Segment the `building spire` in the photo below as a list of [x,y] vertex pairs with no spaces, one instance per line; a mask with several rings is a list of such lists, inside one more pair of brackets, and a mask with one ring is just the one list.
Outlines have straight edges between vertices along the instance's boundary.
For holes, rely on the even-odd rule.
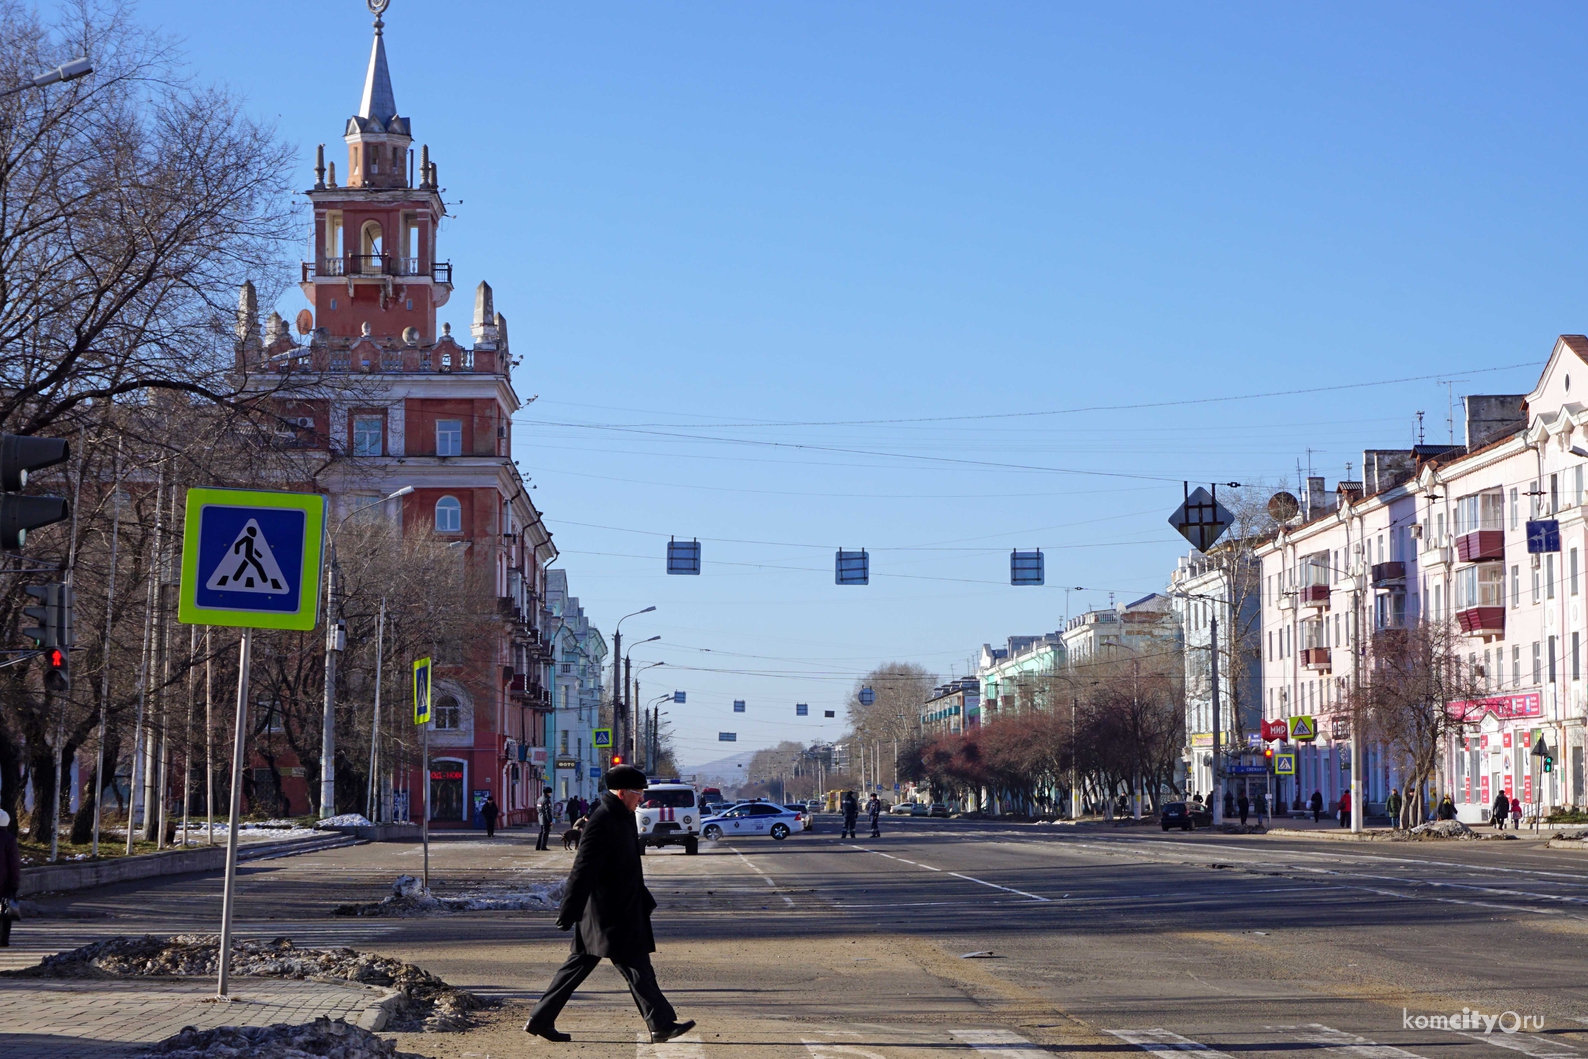
[[382,15],[389,5],[390,0],[365,0],[374,16],[374,37],[359,113],[360,117],[377,120],[384,128],[397,113],[384,44]]

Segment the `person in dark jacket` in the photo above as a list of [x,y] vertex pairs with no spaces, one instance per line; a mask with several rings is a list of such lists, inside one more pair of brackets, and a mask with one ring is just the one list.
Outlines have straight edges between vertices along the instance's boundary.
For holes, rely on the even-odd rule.
[[577,823],[581,815],[579,801],[578,797],[570,797],[567,802],[566,807],[566,814],[568,822],[571,827]]
[[554,814],[553,809],[552,788],[548,786],[543,788],[542,794],[537,806],[537,815],[539,826],[536,848],[537,851],[548,851],[553,818]]
[[1223,814],[1226,819],[1236,816],[1236,802],[1233,792],[1226,790],[1223,797]]
[[868,802],[867,809],[871,826],[871,837],[876,838],[880,837],[880,818],[882,810],[881,801],[874,792]]
[[9,946],[9,937],[13,919],[10,906],[18,894],[21,881],[21,867],[19,845],[15,834],[12,829],[9,814],[0,809],[0,947]]
[[500,814],[500,808],[492,795],[488,794],[480,810],[482,819],[485,824],[488,837],[494,837],[496,822]]
[[1437,815],[1438,819],[1442,821],[1456,819],[1457,811],[1451,795],[1447,794],[1442,800],[1438,808]]
[[1321,822],[1321,814],[1323,810],[1324,801],[1320,791],[1315,789],[1309,801],[1310,808],[1313,814],[1315,824]]
[[1504,830],[1510,811],[1510,802],[1505,792],[1502,788],[1496,796],[1492,806],[1491,821],[1498,830]]
[[1247,824],[1251,806],[1251,802],[1247,794],[1243,791],[1236,799],[1236,803],[1241,825],[1245,826]]
[[656,950],[650,917],[657,903],[644,884],[635,812],[647,783],[644,773],[629,765],[618,765],[606,772],[606,791],[588,815],[555,924],[561,929],[574,931],[570,956],[557,972],[523,1028],[527,1033],[563,1043],[572,1037],[555,1029],[555,1020],[576,989],[604,958],[609,959],[626,981],[655,1044],[680,1036],[695,1026],[694,1020],[678,1021],[674,1009],[659,989],[649,955]]
[[1343,792],[1339,800],[1337,813],[1340,827],[1344,828],[1350,825],[1352,813],[1351,804],[1351,795],[1349,790]]
[[857,795],[852,791],[846,791],[843,796],[841,806],[843,817],[841,838],[856,838],[856,827],[859,809]]

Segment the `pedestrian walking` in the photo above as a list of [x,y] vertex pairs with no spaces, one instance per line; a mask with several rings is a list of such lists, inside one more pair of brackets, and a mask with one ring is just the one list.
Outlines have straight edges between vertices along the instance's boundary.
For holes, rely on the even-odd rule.
[[21,876],[21,865],[18,841],[12,828],[9,814],[0,809],[0,947],[8,947],[12,923],[16,919],[14,903],[20,888]]
[[675,1011],[659,988],[649,955],[656,949],[650,917],[657,903],[644,884],[635,812],[647,783],[644,773],[628,764],[611,768],[603,779],[606,790],[588,817],[556,919],[558,929],[573,931],[570,956],[558,970],[524,1026],[525,1032],[556,1042],[568,1042],[572,1036],[555,1028],[556,1018],[576,989],[605,957],[625,979],[654,1044],[671,1040],[694,1028],[694,1020],[678,1021]]
[[500,808],[496,802],[493,795],[488,794],[480,810],[482,819],[485,824],[487,832],[487,837],[494,837],[495,825],[500,813]]
[[581,817],[587,817],[591,811],[591,804],[587,798],[579,797],[579,809]]
[[1402,798],[1397,788],[1393,788],[1386,800],[1385,807],[1386,814],[1390,817],[1392,827],[1399,828]]
[[1524,812],[1524,803],[1518,798],[1513,798],[1511,802],[1511,817],[1513,830],[1520,830]]
[[1455,820],[1457,812],[1451,794],[1446,794],[1443,798],[1439,806],[1437,814],[1439,820]]
[[549,851],[549,844],[554,812],[551,786],[543,787],[543,791],[537,806],[537,814],[539,829],[536,847],[536,851]]
[[1321,791],[1315,789],[1310,799],[1310,808],[1313,814],[1314,822],[1317,823],[1321,822],[1321,815],[1324,803]]
[[577,823],[580,817],[579,798],[576,796],[568,798],[566,805],[566,817],[568,823],[571,827]]
[[1338,808],[1339,826],[1344,828],[1349,826],[1351,817],[1351,792],[1348,790],[1343,792],[1340,799]]
[[1503,830],[1510,812],[1510,802],[1503,787],[1495,797],[1491,809],[1491,822],[1498,830]]
[[1223,814],[1227,819],[1236,816],[1236,801],[1233,792],[1226,790],[1223,797],[1224,805]]
[[856,827],[859,808],[857,795],[852,791],[846,791],[843,796],[841,807],[843,818],[841,838],[856,838]]
[[1236,800],[1236,804],[1238,811],[1241,825],[1246,826],[1251,806],[1251,802],[1247,794],[1243,791]]
[[867,810],[869,815],[871,827],[871,838],[880,838],[880,818],[882,810],[881,802],[877,794],[873,793],[868,801]]
[[1266,791],[1259,791],[1255,800],[1255,811],[1260,822],[1266,816],[1268,811]]

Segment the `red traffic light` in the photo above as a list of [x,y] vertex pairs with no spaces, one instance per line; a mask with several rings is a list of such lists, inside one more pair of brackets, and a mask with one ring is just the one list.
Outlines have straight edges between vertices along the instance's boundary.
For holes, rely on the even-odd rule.
[[1272,746],[1265,746],[1264,753],[1265,759],[1271,760],[1274,756],[1274,750]]
[[54,691],[69,691],[68,655],[65,650],[57,647],[45,650],[45,665],[44,682],[47,689]]
[[611,764],[615,766],[623,764],[623,760],[622,756],[618,754],[614,754],[611,759]]

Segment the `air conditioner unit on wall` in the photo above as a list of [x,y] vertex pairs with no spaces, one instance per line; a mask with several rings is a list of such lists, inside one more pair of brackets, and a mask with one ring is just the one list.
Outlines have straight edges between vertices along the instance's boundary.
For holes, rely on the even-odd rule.
[[1413,539],[1422,539],[1423,535],[1423,526],[1419,523],[1411,523],[1408,527],[1410,535]]

